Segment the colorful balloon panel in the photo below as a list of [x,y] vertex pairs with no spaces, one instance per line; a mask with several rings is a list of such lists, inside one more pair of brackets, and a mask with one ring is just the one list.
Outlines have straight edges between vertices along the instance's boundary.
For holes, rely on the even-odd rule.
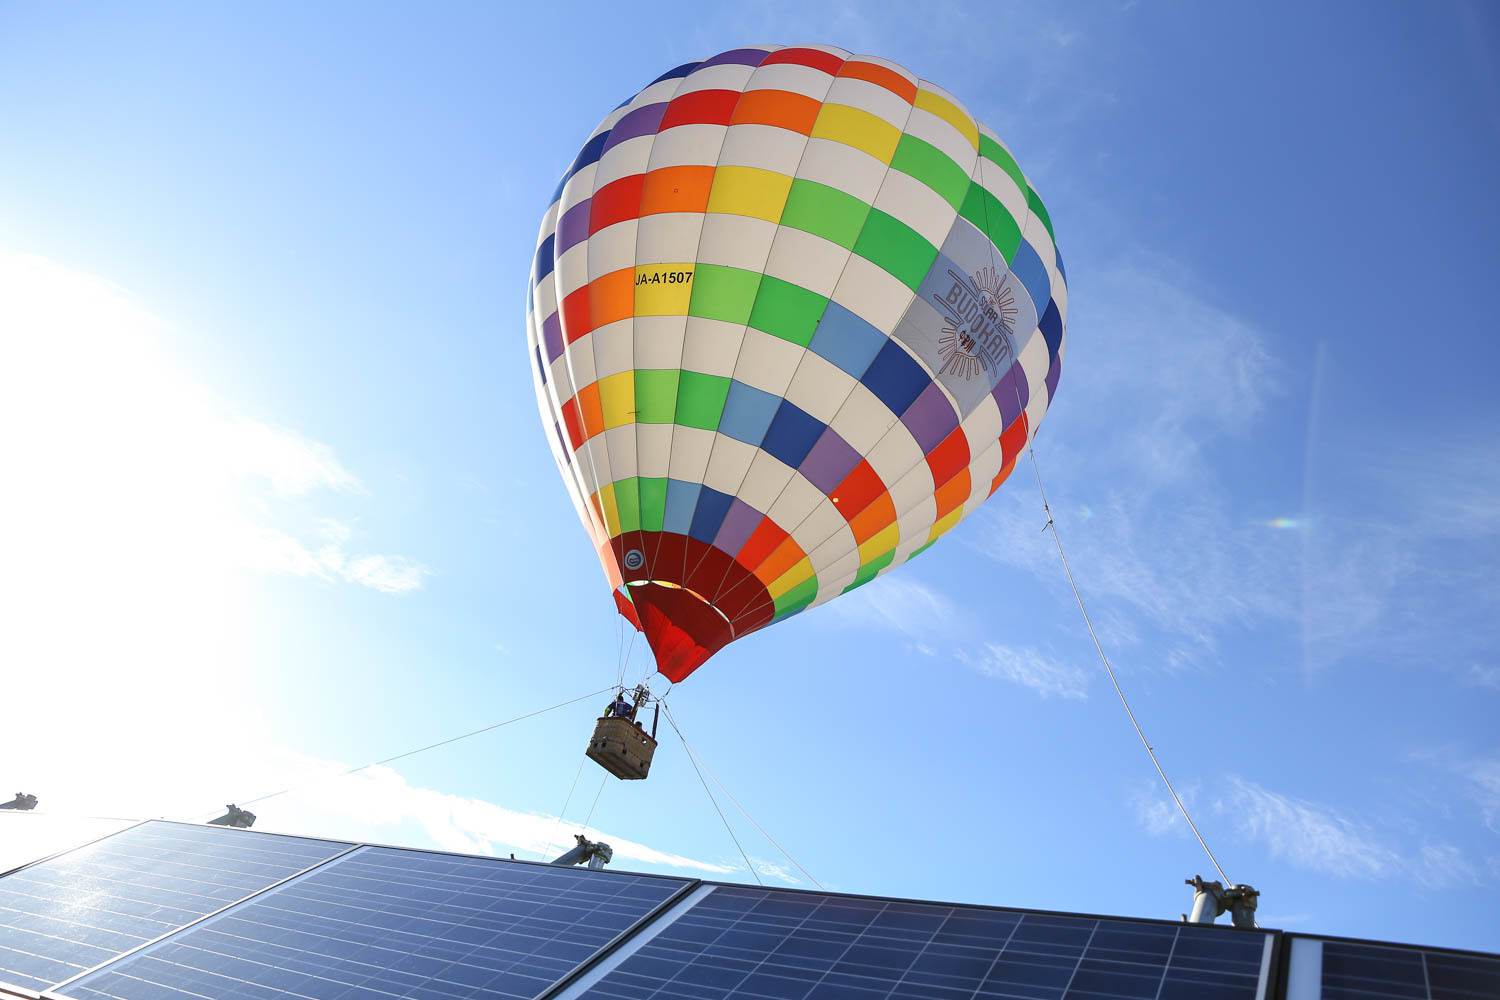
[[735,49],[667,72],[605,118],[569,167],[543,218],[527,297],[528,333],[539,405],[560,470],[624,614],[647,635],[661,672],[677,682],[729,641],[854,589],[922,551],[980,505],[1009,475],[1056,391],[1063,349],[1067,300],[1065,274],[1045,207],[1004,145],[951,95],[888,61],[821,46]]

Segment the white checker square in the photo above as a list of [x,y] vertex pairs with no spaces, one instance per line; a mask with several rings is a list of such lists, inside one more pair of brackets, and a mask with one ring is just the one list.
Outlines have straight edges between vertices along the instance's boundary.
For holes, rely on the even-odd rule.
[[697,259],[702,263],[734,267],[761,274],[777,229],[777,224],[766,220],[745,216],[720,213],[710,213],[704,216],[704,226]]
[[754,458],[761,449],[728,436],[717,433],[703,481],[705,485],[731,496],[736,496]]
[[639,220],[639,236],[634,249],[634,264],[690,263],[696,259],[704,218],[701,213],[683,212],[672,212],[645,216]]
[[936,248],[941,248],[947,237],[958,214],[952,206],[927,184],[901,171],[893,170],[887,174],[873,205],[912,228]]
[[791,380],[783,394],[786,399],[824,424],[830,424],[857,381],[842,370],[810,350],[805,350]]
[[905,426],[897,421],[881,439],[877,445],[865,454],[865,459],[888,488],[918,465],[926,469],[925,454]]
[[630,176],[644,173],[650,158],[655,135],[644,135],[631,138],[609,149],[598,161],[592,188],[596,192],[614,181]]
[[766,274],[792,283],[827,297],[831,296],[850,254],[845,248],[814,234],[792,228],[782,227],[777,231],[765,269]]
[[594,438],[596,442],[601,441],[608,452],[611,467],[612,481],[629,478],[637,475],[635,424],[625,424],[605,431],[602,436]]
[[893,484],[888,484],[891,500],[899,517],[918,506],[925,499],[931,501],[934,493],[934,484],[931,472],[925,461],[918,466],[913,467]]
[[877,265],[854,253],[850,257],[832,298],[880,331],[890,331],[896,328],[915,295],[909,287]]
[[733,370],[733,377],[746,384],[777,396],[783,395],[804,356],[810,352],[801,346],[749,327],[745,332]]
[[[835,505],[820,493],[819,500],[790,533],[805,553],[810,553],[832,537],[841,532],[848,535],[852,544],[853,538],[850,527]],[[785,528],[786,522],[777,520]]]
[[908,133],[928,143],[951,158],[967,173],[971,175],[978,153],[965,137],[946,120],[924,108],[914,108],[906,129]]
[[668,473],[671,478],[690,483],[702,483],[717,432],[675,424]]
[[635,424],[639,475],[651,478],[667,478],[669,471],[669,466],[672,449],[673,424]]
[[798,169],[797,177],[817,182],[847,193],[868,204],[879,190],[880,184],[888,169],[887,164],[850,145],[824,138],[812,138],[807,143],[806,152]]
[[742,91],[754,71],[754,67],[736,63],[726,63],[699,68],[690,72],[683,82],[676,96],[703,90],[728,90],[736,92]]
[[587,246],[590,281],[621,269],[634,267],[639,223],[637,219],[629,219],[611,225],[593,234],[582,246]]
[[882,86],[865,80],[851,77],[841,77],[835,80],[824,103],[852,107],[872,114],[899,130],[903,130],[913,106],[903,98]]
[[864,454],[869,453],[898,420],[883,402],[861,382],[856,382],[847,398],[843,402],[829,425],[857,452]]
[[677,369],[681,367],[687,321],[687,316],[645,316],[634,318],[634,339],[635,369]]
[[746,92],[757,90],[777,90],[804,95],[822,102],[834,78],[821,70],[798,64],[785,63],[758,67],[745,88]]
[[807,137],[797,132],[775,126],[748,123],[729,126],[717,164],[721,166],[743,166],[769,170],[789,177],[794,176],[807,145]]
[[710,123],[697,123],[675,127],[656,134],[647,169],[654,170],[670,166],[701,165],[712,166],[717,163],[727,130],[727,126]]
[[822,492],[799,473],[794,471],[778,496],[765,513],[778,525],[789,532],[806,553],[805,536],[799,539],[795,527],[801,525],[804,520],[820,503],[832,506]]
[[592,331],[588,337],[595,362],[596,379],[601,379],[634,369],[634,322],[628,318],[607,324]]
[[737,491],[738,498],[757,511],[766,512],[775,502],[796,471],[766,452],[758,450],[742,483]]
[[697,317],[689,317],[686,324],[683,351],[680,367],[687,370],[728,377],[732,375],[746,332],[743,326],[722,321]]

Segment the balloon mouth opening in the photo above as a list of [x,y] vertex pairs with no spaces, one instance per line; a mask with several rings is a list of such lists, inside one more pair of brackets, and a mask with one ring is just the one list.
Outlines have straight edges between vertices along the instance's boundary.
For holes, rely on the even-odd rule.
[[626,581],[624,586],[628,588],[635,587],[657,586],[682,592],[700,601],[720,618],[733,635],[736,631],[733,622],[722,610],[715,606],[710,598],[684,585],[665,580],[636,580]]

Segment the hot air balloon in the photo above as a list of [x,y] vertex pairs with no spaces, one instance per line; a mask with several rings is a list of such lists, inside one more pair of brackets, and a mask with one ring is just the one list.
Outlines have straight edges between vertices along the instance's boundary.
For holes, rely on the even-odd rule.
[[541,416],[563,479],[600,558],[619,611],[646,636],[661,674],[679,682],[726,644],[859,587],[920,553],[980,506],[1009,475],[1057,389],[1068,295],[1048,211],[1006,147],[952,95],[891,62],[826,46],[738,48],[669,70],[605,117],[567,169],[543,217],[527,298],[528,337]]

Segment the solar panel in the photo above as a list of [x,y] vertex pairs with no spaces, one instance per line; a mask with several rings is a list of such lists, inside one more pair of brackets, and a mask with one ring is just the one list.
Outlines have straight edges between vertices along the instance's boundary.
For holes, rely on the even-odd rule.
[[132,827],[109,838],[0,878],[0,983],[42,990],[247,896],[349,848],[348,844],[180,824],[154,822]]
[[977,998],[1145,998],[1155,1000],[1257,1000],[1269,967],[1271,934],[1194,925],[1134,921],[720,886],[700,891],[691,904],[665,915],[560,995],[601,1000],[887,1000],[973,1000]]
[[431,1000],[471,997],[534,998],[692,882],[680,879],[602,872],[376,847],[363,847],[68,985],[61,993],[81,999],[162,1000],[200,996],[219,998],[296,996],[348,1000],[398,997]]
[[1292,942],[1287,993],[1288,1000],[1445,1000],[1493,1000],[1500,995],[1500,957],[1469,954],[1453,951],[1311,938],[1298,935]]

